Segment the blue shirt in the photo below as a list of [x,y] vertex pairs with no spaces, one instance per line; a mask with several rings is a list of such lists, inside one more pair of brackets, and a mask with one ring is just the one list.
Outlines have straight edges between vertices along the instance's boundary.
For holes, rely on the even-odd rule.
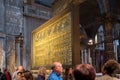
[[60,75],[60,74],[57,73],[53,71],[50,75],[49,74],[48,80],[62,80],[62,79]]

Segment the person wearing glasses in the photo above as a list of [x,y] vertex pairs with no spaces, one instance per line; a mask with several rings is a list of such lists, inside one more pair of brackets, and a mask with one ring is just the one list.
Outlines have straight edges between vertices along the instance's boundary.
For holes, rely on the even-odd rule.
[[17,79],[15,80],[22,80],[22,72],[18,72],[17,75]]
[[33,80],[33,76],[31,72],[28,70],[27,70],[23,72],[22,75],[22,80]]
[[63,80],[61,76],[61,74],[63,70],[62,64],[59,62],[54,62],[52,66],[52,73],[49,75],[48,80]]
[[19,66],[17,70],[17,71],[14,72],[12,76],[12,80],[16,80],[17,78],[17,73],[19,72],[23,72],[24,71],[24,67],[23,66]]

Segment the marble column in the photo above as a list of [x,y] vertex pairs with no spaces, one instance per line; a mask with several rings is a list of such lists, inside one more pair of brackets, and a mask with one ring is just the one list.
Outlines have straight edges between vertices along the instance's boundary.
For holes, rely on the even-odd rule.
[[16,60],[15,58],[16,62],[16,66],[20,66],[21,65],[21,61],[20,58],[21,60],[20,51],[20,43],[16,43],[16,55],[15,56]]
[[16,56],[15,54],[16,60],[16,66],[24,65],[23,64],[23,36],[22,38],[21,34],[17,36],[16,37],[16,41],[15,39],[16,45],[15,43],[16,49]]

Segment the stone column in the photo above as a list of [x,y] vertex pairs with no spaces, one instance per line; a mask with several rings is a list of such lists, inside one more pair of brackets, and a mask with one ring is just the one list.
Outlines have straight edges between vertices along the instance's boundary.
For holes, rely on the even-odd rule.
[[19,35],[14,38],[16,38],[15,41],[16,45],[15,43],[16,49],[16,56],[15,54],[16,60],[16,65],[18,66],[23,65],[23,39],[22,34]]
[[104,18],[104,22],[105,34],[105,58],[106,60],[113,59],[114,59],[114,49],[113,42],[112,29],[113,26],[111,14],[109,13],[107,13]]
[[80,64],[82,62],[80,54],[80,37],[79,39],[80,33],[79,20],[79,5],[77,4],[73,4],[71,5],[72,13],[72,48],[73,60],[72,58],[73,62],[73,66],[77,64]]
[[21,61],[20,58],[21,60],[20,51],[20,43],[18,42],[16,42],[15,46],[16,50],[15,59],[16,66],[20,66],[21,65]]
[[24,52],[23,45],[23,40],[21,40],[20,45],[20,61],[21,63],[19,64],[23,65],[23,50]]

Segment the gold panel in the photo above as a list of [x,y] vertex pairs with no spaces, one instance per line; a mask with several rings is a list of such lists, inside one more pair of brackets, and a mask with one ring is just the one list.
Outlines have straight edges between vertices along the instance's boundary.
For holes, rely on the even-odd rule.
[[36,30],[33,31],[32,36],[32,59],[33,63],[32,65],[33,69],[34,67],[47,66],[51,66],[51,64],[55,61],[59,61],[64,65],[72,65],[72,40],[71,35],[72,37],[71,28],[72,28],[71,25],[71,14],[70,12],[66,14],[57,19],[50,23],[46,23],[46,24],[41,26]]

